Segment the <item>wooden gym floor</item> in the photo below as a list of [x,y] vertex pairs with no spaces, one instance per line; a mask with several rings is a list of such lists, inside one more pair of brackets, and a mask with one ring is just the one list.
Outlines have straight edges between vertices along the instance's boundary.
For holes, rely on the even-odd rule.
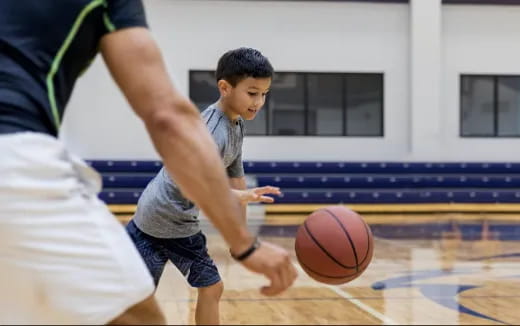
[[[263,278],[247,271],[229,257],[227,248],[216,231],[207,222],[203,222],[211,254],[219,267],[226,288],[221,303],[222,324],[353,324],[357,325],[408,324],[474,325],[483,324],[520,324],[520,253],[520,219],[516,213],[489,213],[476,211],[469,213],[447,213],[437,212],[398,214],[362,214],[370,225],[375,237],[374,259],[363,275],[346,285],[333,287],[315,282],[302,272],[293,287],[281,296],[271,298],[260,295],[258,289],[265,282]],[[170,324],[193,324],[196,295],[172,264],[167,265],[156,294]],[[254,217],[249,226],[265,239],[289,249],[296,266],[294,251],[294,233],[306,215],[290,214],[270,214],[262,218]]]

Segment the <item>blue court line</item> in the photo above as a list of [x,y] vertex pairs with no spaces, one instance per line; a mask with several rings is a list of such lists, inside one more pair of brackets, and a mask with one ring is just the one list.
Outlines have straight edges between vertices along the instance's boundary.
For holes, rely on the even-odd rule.
[[[404,288],[414,288],[418,290],[423,294],[425,298],[429,299],[433,302],[452,310],[462,313],[500,323],[507,324],[507,323],[469,308],[461,304],[457,298],[477,298],[467,295],[463,295],[464,291],[482,287],[482,285],[459,284],[445,283],[436,284],[428,283],[415,283],[419,281],[438,278],[439,277],[454,276],[456,275],[471,274],[472,269],[457,269],[448,271],[436,269],[426,270],[414,271],[408,274],[403,275],[376,282],[372,284],[372,289],[377,290]],[[448,293],[451,295],[439,297],[439,292]],[[481,296],[481,298],[485,298],[486,296]]]

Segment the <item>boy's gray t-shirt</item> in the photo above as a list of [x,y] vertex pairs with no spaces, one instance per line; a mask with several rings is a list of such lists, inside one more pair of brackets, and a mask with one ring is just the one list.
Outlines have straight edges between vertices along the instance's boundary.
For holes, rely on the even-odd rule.
[[[175,181],[170,178],[166,171],[163,167],[147,186],[140,197],[135,215],[133,219],[139,229],[145,233],[158,238],[179,238],[191,236],[200,231],[198,215],[200,210],[190,201],[183,196]],[[202,112],[202,118],[205,122],[216,143],[229,177],[242,177],[244,173],[242,159],[242,146],[244,134],[244,120],[240,118],[233,122],[214,104]]]

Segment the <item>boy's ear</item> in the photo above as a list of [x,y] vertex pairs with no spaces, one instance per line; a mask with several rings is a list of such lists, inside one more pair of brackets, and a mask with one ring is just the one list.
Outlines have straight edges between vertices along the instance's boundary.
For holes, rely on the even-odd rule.
[[228,95],[230,92],[232,88],[232,86],[230,83],[223,79],[220,79],[217,84],[217,86],[221,95],[224,96]]

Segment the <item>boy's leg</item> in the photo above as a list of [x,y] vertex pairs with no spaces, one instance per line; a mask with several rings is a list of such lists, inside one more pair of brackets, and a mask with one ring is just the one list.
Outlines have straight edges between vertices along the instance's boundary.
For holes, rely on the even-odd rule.
[[215,284],[205,287],[198,288],[198,295],[195,316],[195,320],[197,325],[220,325],[219,308],[219,304],[223,291],[223,283],[224,282],[220,281]]
[[130,220],[126,227],[127,232],[132,240],[139,253],[143,259],[154,281],[156,288],[158,284],[166,263],[169,258],[167,249],[161,244],[162,239],[158,239],[148,235],[143,232],[138,228],[133,220]]
[[198,297],[195,317],[197,325],[207,324],[211,324],[215,325],[219,324],[219,303],[223,290],[223,285],[217,267],[209,255],[206,246],[206,236],[201,232],[187,238],[173,239],[168,240],[168,245],[169,257],[172,262],[183,274],[187,276],[188,283],[193,287],[198,288]]

